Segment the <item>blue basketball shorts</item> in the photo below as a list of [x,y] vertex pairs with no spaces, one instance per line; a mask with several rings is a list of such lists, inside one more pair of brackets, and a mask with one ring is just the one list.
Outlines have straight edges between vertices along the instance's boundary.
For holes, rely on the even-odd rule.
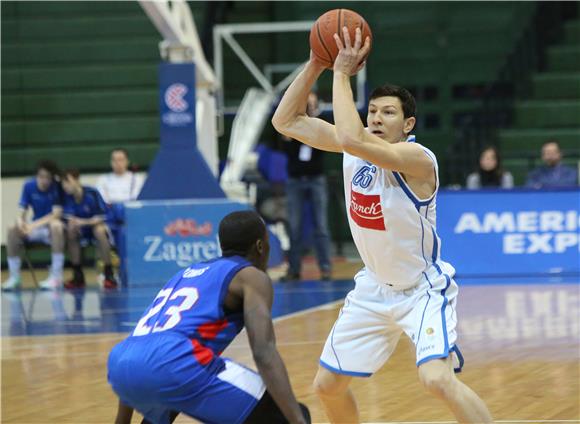
[[122,402],[132,407],[140,413],[149,421],[156,424],[168,424],[171,411],[183,413],[205,423],[242,423],[255,407],[265,392],[265,386],[260,376],[253,371],[230,360],[217,358],[219,366],[201,366],[192,355],[191,341],[177,334],[160,333],[149,336],[129,338],[115,346],[108,359],[108,381]]

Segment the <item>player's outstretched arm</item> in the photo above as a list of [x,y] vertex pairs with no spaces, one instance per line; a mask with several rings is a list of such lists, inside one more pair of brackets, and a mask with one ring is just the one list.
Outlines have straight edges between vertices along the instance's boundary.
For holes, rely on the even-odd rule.
[[333,125],[320,119],[307,116],[306,110],[308,95],[312,87],[325,68],[314,60],[311,52],[311,57],[303,69],[287,89],[278,106],[272,119],[272,124],[278,132],[318,149],[333,152],[342,152],[342,148],[338,143]]
[[[389,143],[367,131],[362,124],[355,106],[350,81],[350,76],[357,72],[367,55],[370,48],[368,37],[362,45],[360,29],[357,29],[353,45],[347,30],[343,30],[344,45],[336,33],[335,38],[339,52],[334,64],[333,89],[333,107],[338,141],[344,151],[374,164],[382,168],[398,171],[410,176],[429,179],[433,177],[434,166],[432,161],[419,146],[414,143]],[[414,119],[408,119],[405,124],[407,133],[411,131],[414,125]],[[369,110],[374,106],[370,105]]]
[[291,387],[285,366],[276,348],[274,332],[271,315],[273,292],[272,286],[268,276],[255,268],[250,267],[242,270],[236,275],[235,279],[241,279],[240,283],[243,291],[243,304],[245,325],[254,359],[260,374],[266,385],[268,391],[280,409],[291,423],[302,423],[306,422]]

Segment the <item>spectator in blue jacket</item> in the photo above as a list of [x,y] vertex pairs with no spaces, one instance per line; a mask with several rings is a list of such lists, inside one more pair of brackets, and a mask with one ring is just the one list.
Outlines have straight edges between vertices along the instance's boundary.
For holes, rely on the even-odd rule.
[[[58,174],[58,169],[55,163],[49,160],[43,160],[38,163],[35,178],[28,179],[24,184],[19,205],[20,212],[16,223],[8,229],[7,238],[7,259],[9,270],[9,277],[2,285],[2,290],[13,290],[19,288],[21,284],[21,256],[24,242],[38,242],[50,245],[52,251],[50,272],[48,278],[39,283],[40,288],[52,290],[62,287],[62,274],[64,262],[64,228],[61,220],[62,210],[62,190],[56,178]],[[29,209],[33,212],[32,220],[27,219]]]
[[534,188],[572,187],[578,185],[578,174],[576,170],[561,163],[562,157],[561,151],[558,142],[554,140],[550,140],[542,145],[541,157],[544,165],[537,168],[530,172],[527,179],[526,186]]
[[81,185],[79,178],[79,170],[71,169],[64,172],[62,184],[65,194],[63,205],[63,215],[66,221],[66,230],[69,256],[73,269],[73,279],[65,283],[65,288],[70,289],[81,288],[85,287],[85,279],[81,264],[81,240],[96,241],[99,253],[104,263],[104,279],[103,284],[106,289],[112,289],[117,287],[117,282],[114,276],[111,260],[112,237],[107,222],[110,211],[98,191],[94,188]]

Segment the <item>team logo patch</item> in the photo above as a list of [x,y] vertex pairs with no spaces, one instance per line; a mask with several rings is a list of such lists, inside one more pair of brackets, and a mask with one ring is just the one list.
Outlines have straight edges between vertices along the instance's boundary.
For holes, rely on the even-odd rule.
[[351,190],[350,215],[353,220],[361,227],[366,228],[385,231],[385,227],[382,209],[380,201],[380,195],[367,195]]
[[165,93],[165,101],[168,108],[174,112],[183,112],[188,108],[188,104],[184,97],[188,93],[188,88],[184,84],[176,83],[168,87]]

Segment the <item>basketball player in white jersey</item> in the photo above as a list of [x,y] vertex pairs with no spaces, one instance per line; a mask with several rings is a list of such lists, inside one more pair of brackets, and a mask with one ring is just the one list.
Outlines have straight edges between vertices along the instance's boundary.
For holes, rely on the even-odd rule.
[[455,269],[440,258],[441,243],[436,231],[436,195],[439,183],[437,160],[431,151],[417,143],[411,133],[415,123],[415,101],[407,90],[389,85],[378,88],[370,96],[366,129],[362,124],[353,101],[350,78],[361,69],[369,49],[369,39],[362,45],[359,29],[353,45],[344,27],[344,43],[335,35],[339,54],[334,64],[333,91],[334,125],[306,115],[307,95],[324,68],[312,58],[289,87],[276,110],[272,123],[279,132],[315,148],[343,154],[343,168],[347,214],[352,235],[365,266],[355,277],[356,287],[350,292],[325,344],[314,384],[315,389],[331,422],[356,423],[359,419],[355,400],[348,387],[352,377],[369,377],[384,365],[394,350],[401,334],[405,332],[416,345],[416,361],[420,381],[431,394],[444,401],[460,422],[485,423],[493,421],[489,411],[477,394],[456,378],[454,371],[460,371],[463,360],[456,343],[456,300],[458,288],[453,278]]

